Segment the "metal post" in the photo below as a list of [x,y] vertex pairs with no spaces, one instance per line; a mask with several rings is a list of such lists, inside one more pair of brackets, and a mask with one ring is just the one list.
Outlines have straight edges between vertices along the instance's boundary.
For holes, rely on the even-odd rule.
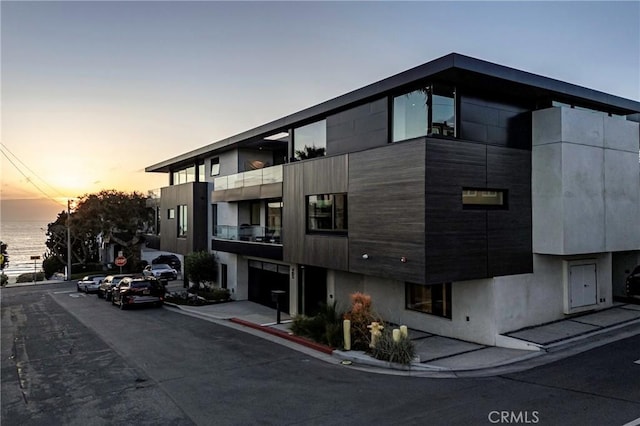
[[67,218],[66,222],[67,228],[67,278],[66,276],[67,282],[71,280],[71,243],[70,220],[70,200],[67,200]]

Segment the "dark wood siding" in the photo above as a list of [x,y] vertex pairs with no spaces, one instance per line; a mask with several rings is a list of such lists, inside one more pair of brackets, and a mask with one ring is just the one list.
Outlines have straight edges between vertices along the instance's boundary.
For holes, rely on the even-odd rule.
[[327,117],[327,154],[331,155],[348,153],[386,145],[388,140],[388,101],[386,97]]
[[[182,184],[161,188],[161,241],[160,245],[162,250],[173,252],[185,255],[193,251],[207,250],[209,233],[207,229],[208,193],[208,183],[193,183]],[[177,234],[178,212],[178,205],[187,205],[188,219],[188,229],[186,238],[178,238]],[[175,210],[175,219],[167,219],[167,213],[170,208]]]
[[490,101],[482,97],[463,93],[460,97],[458,115],[460,120],[459,138],[489,144],[521,149],[531,150],[531,107],[523,106],[512,103],[494,100]]
[[329,157],[288,164],[283,168],[283,260],[288,262],[342,270],[348,270],[347,255],[347,236],[306,234],[306,196],[318,194],[347,193],[347,155],[341,156]]
[[[420,283],[424,282],[425,258],[424,236],[425,232],[424,214],[425,208],[424,200],[425,150],[424,139],[385,146],[387,147],[357,153],[349,154],[349,270],[353,272]],[[402,257],[406,258],[406,263],[401,262]],[[369,258],[363,259],[365,252]]]
[[[426,204],[426,274],[428,283],[474,279],[513,274],[532,272],[531,221],[531,151],[479,144],[463,141],[427,139]],[[507,208],[499,210],[463,210],[461,192],[464,187],[499,189],[507,192]]]
[[508,210],[489,210],[487,214],[488,250],[488,272],[490,276],[496,276],[533,272],[532,241],[531,169],[531,151],[519,150],[497,147],[487,146],[487,188],[503,188],[507,190],[508,196]]
[[478,210],[462,210],[462,187],[484,187],[486,183],[486,146],[462,141],[450,140],[427,139],[426,147],[426,283],[433,283],[482,278],[487,277],[487,238],[486,211]]

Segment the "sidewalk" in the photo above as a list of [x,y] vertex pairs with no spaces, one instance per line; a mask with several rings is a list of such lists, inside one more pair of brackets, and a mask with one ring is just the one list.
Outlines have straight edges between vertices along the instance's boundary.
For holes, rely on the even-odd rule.
[[281,324],[276,324],[276,310],[247,300],[219,304],[200,306],[172,305],[178,312],[214,321],[229,322],[279,338],[279,343],[295,348],[300,345],[330,355],[334,359],[354,366],[378,370],[382,369],[385,373],[437,377],[486,376],[521,370],[553,361],[624,338],[640,334],[640,305],[618,304],[608,309],[508,333],[503,336],[503,341],[508,342],[510,347],[487,346],[409,329],[409,336],[414,341],[418,358],[410,367],[377,360],[363,352],[334,350],[289,333],[291,319],[287,314],[281,313]]

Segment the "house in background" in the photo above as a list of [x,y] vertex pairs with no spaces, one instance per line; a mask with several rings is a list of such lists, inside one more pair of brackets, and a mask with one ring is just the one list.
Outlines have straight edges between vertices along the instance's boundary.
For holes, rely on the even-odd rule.
[[290,314],[313,313],[319,302],[347,304],[350,292],[361,291],[371,294],[377,311],[388,321],[407,324],[411,328],[490,345],[516,345],[504,333],[586,311],[609,308],[616,297],[624,297],[624,275],[640,262],[640,103],[458,54],[451,54],[272,122],[148,167],[145,171],[168,173],[170,185],[160,190],[160,249],[181,254],[204,249],[217,253],[220,264],[219,284],[230,289],[234,298],[271,305],[271,290],[285,290],[286,309]]

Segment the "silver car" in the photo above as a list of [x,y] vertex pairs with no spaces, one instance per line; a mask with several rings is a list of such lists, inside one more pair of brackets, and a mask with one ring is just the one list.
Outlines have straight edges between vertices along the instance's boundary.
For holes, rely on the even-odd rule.
[[87,275],[77,282],[77,291],[83,291],[86,293],[92,293],[97,292],[99,287],[102,282],[106,277],[105,275]]

